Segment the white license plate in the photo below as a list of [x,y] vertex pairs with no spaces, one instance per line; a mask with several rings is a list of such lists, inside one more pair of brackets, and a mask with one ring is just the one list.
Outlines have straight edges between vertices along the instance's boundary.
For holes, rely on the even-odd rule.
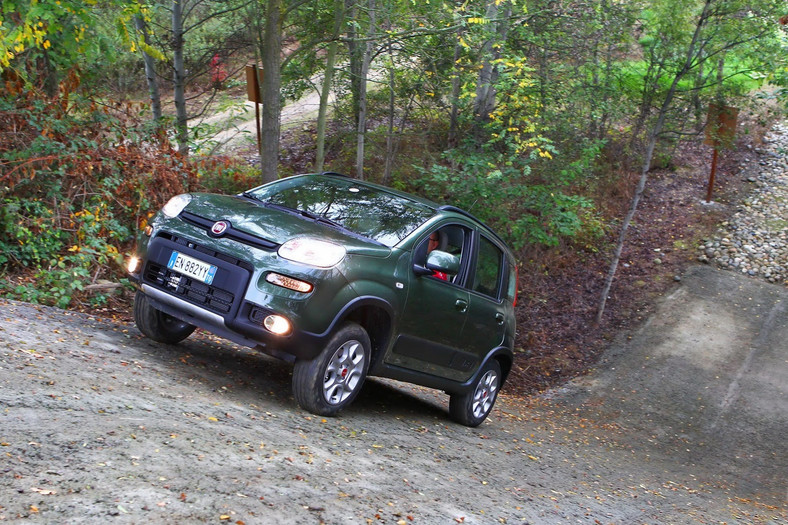
[[196,279],[206,284],[211,284],[217,271],[217,267],[175,251],[174,250],[167,264],[167,268]]

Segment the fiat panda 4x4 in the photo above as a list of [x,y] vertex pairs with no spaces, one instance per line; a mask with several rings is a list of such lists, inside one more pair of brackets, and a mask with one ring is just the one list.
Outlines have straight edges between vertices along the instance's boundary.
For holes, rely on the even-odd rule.
[[146,337],[171,345],[188,337],[196,327],[294,363],[292,386],[297,403],[314,414],[332,416],[354,400],[367,376],[383,376],[442,390],[450,395],[450,417],[467,426],[478,426],[489,414],[512,365],[515,330],[516,270],[513,256],[500,237],[468,213],[451,206],[444,206],[395,190],[331,173],[291,176],[233,196],[199,193],[177,195],[151,220],[129,270],[137,288],[134,307],[135,324]]

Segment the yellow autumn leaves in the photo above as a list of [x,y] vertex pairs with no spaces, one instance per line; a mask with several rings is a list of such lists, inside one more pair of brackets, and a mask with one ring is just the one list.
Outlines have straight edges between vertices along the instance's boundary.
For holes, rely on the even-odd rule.
[[31,0],[30,7],[40,7],[36,10],[31,9],[27,12],[11,11],[22,22],[9,25],[3,18],[2,14],[3,10],[0,4],[0,70],[10,66],[11,61],[27,50],[33,48],[48,50],[54,47],[52,36],[57,34],[59,39],[66,38],[73,38],[73,42],[77,44],[85,40],[85,35],[88,28],[83,24],[77,24],[72,27],[68,26],[62,27],[56,22],[53,26],[50,20],[58,20],[62,14],[73,15],[81,15],[75,9],[67,5],[63,5],[60,0],[50,4],[46,3],[44,12],[40,9],[41,5],[37,0]]

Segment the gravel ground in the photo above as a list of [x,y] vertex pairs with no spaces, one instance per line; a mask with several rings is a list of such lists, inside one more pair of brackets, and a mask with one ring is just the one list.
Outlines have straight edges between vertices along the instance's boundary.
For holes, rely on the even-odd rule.
[[701,259],[737,272],[719,271],[709,264],[691,268],[636,333],[622,333],[589,374],[536,397],[502,396],[488,420],[475,430],[450,423],[445,394],[375,378],[366,384],[355,404],[337,418],[318,418],[298,409],[290,393],[291,368],[282,362],[201,333],[176,346],[158,345],[142,337],[133,325],[45,307],[0,300],[0,522],[77,524],[196,523],[396,524],[423,523],[615,524],[668,523],[788,524],[788,342],[788,291],[786,287],[786,200],[788,127],[778,127],[768,140],[752,191],[739,212],[702,248]]
[[475,430],[450,423],[445,395],[425,389],[372,378],[354,404],[337,418],[318,418],[299,409],[290,395],[290,366],[265,356],[198,333],[177,346],[158,345],[142,337],[133,326],[51,308],[0,301],[0,522],[86,524],[189,523],[402,524],[417,523],[621,524],[660,523],[786,523],[788,396],[787,386],[788,289],[706,266],[696,266],[638,333],[622,337],[589,375],[544,395],[524,398],[503,395],[487,421]]
[[740,208],[730,220],[723,222],[718,232],[702,246],[699,258],[700,262],[712,262],[721,268],[738,271],[744,274],[761,277],[772,283],[788,284],[788,122],[776,126],[764,139],[764,146],[757,151],[761,156],[758,171],[747,179],[754,187],[750,194],[744,199]]

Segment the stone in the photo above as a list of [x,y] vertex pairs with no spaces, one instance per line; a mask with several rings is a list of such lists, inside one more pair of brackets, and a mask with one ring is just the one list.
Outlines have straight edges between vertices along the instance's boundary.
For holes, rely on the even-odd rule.
[[721,268],[733,270],[755,277],[759,277],[769,282],[788,284],[788,215],[785,210],[788,199],[788,122],[775,125],[764,144],[753,151],[760,156],[752,161],[763,168],[752,170],[752,164],[740,164],[739,170],[742,177],[752,185],[732,217],[720,224],[716,233],[708,239],[704,239],[698,250],[698,262],[713,263]]

